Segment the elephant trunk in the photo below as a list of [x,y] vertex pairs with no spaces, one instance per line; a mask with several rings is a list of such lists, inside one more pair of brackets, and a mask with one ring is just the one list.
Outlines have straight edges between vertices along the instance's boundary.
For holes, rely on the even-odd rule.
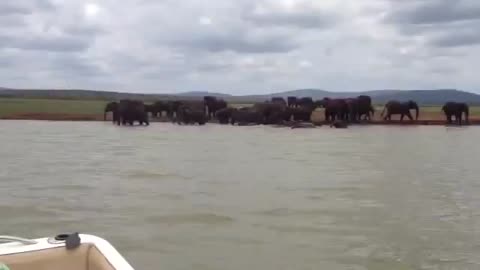
[[419,117],[419,108],[417,104],[415,104],[416,118],[417,121]]

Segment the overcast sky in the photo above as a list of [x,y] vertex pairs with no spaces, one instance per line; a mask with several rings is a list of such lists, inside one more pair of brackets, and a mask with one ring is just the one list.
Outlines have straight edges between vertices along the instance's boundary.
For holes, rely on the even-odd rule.
[[234,94],[261,93],[302,88],[318,88],[334,91],[381,89],[410,89],[457,88],[479,93],[480,78],[478,67],[480,60],[480,0],[207,0],[0,0],[0,86],[31,88],[76,88],[144,92],[216,91]]

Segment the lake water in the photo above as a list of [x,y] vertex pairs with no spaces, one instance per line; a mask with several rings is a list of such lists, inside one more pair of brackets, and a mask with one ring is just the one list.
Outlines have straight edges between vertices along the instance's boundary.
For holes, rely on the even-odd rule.
[[63,232],[77,231],[99,235],[110,241],[136,269],[227,269],[231,270],[260,269],[398,270],[413,269],[480,269],[480,128],[412,127],[355,127],[340,131],[325,127],[309,130],[263,127],[238,127],[211,125],[200,127],[155,123],[148,127],[117,127],[108,123],[19,121],[0,121],[0,234],[10,234],[34,238],[48,236]]

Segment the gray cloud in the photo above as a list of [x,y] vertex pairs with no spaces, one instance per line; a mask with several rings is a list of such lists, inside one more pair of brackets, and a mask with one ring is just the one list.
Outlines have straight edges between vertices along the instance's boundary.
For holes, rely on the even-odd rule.
[[460,0],[456,1],[446,0],[424,0],[422,1],[406,1],[396,5],[394,10],[388,15],[387,20],[397,23],[418,24],[431,24],[448,23],[469,20],[480,20],[480,2],[473,0]]
[[336,18],[331,14],[319,12],[318,10],[306,9],[305,10],[289,11],[275,11],[267,10],[259,12],[257,11],[250,12],[244,15],[245,19],[258,25],[263,26],[289,26],[303,28],[316,28],[320,29],[325,28],[330,26],[334,23]]
[[459,31],[461,32],[455,32],[445,33],[436,37],[432,38],[429,42],[431,45],[439,47],[453,47],[468,46],[480,44],[480,34],[476,31],[472,32],[472,31],[465,32]]
[[172,41],[174,45],[212,52],[218,52],[231,51],[239,53],[278,53],[292,51],[299,46],[287,36],[275,35],[252,35],[232,32],[227,34],[201,35],[183,40]]
[[30,14],[36,10],[50,10],[54,8],[53,4],[47,0],[19,0],[15,1],[5,0],[0,2],[0,16],[12,14]]
[[391,10],[385,18],[386,22],[394,26],[404,36],[412,39],[423,40],[425,44],[433,48],[444,48],[453,47],[473,46],[479,43],[478,30],[480,26],[480,4],[478,1],[466,0],[453,1],[441,0],[430,0],[414,1],[410,0],[405,2],[392,2],[392,6]]
[[87,49],[89,45],[87,40],[76,37],[67,36],[53,37],[40,36],[36,37],[27,37],[1,36],[0,34],[0,40],[2,40],[2,43],[0,43],[0,48],[10,48],[26,50],[50,51],[65,52],[73,52],[82,51]]
[[12,14],[27,14],[31,12],[29,9],[21,6],[18,6],[8,2],[2,2],[4,3],[0,3],[0,16],[2,16]]
[[473,71],[480,57],[479,39],[476,34],[480,25],[478,0],[324,0],[216,0],[206,1],[186,0],[182,1],[126,0],[120,3],[116,0],[68,0],[1,0],[0,5],[0,83],[10,86],[41,88],[105,88],[109,90],[162,92],[202,90],[223,91],[238,94],[264,92],[302,87],[315,87],[333,90],[396,88],[426,88],[458,81],[456,87],[474,91],[480,80]]

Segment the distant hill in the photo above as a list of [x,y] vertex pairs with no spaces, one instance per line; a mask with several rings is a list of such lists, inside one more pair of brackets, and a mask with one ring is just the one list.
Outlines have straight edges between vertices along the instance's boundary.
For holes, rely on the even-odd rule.
[[185,92],[176,94],[176,96],[187,97],[197,97],[210,96],[214,96],[220,98],[228,98],[233,96],[228,94],[219,93],[204,91],[192,91],[190,92]]
[[260,102],[271,99],[273,97],[286,97],[290,96],[305,97],[311,97],[314,99],[321,99],[325,97],[337,98],[352,97],[360,95],[370,95],[375,103],[381,104],[391,100],[414,100],[423,105],[439,105],[449,101],[456,101],[467,102],[473,105],[480,105],[480,95],[468,92],[452,89],[424,90],[376,90],[360,92],[334,92],[318,89],[301,89],[275,93],[264,95],[254,95],[236,96],[220,93],[216,93],[205,91],[201,91],[187,92],[175,94],[143,94],[88,90],[74,89],[51,90],[47,89],[13,89],[0,87],[0,97],[21,98],[71,99],[116,100],[125,98],[138,99],[146,101],[151,101],[161,99],[199,99],[206,95],[210,95],[225,99],[230,102],[243,103]]

